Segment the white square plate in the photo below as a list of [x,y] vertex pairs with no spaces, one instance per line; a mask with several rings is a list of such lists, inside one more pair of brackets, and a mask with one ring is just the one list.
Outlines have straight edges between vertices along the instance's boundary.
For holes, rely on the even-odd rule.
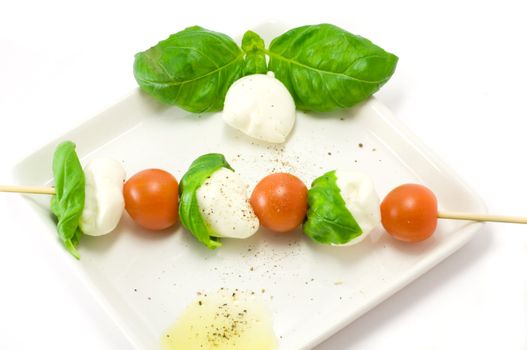
[[[162,334],[195,298],[198,291],[214,291],[222,287],[259,292],[269,305],[280,349],[310,349],[424,273],[466,243],[482,224],[442,221],[433,237],[422,243],[410,245],[397,242],[385,234],[380,228],[360,244],[349,247],[332,247],[313,243],[299,231],[288,235],[274,235],[262,229],[249,240],[223,240],[223,247],[213,251],[206,249],[180,226],[162,233],[149,233],[139,228],[125,215],[115,233],[102,237],[83,237],[80,246],[81,261],[73,260],[57,241],[49,253],[62,255],[89,287],[104,307],[137,349],[159,349]],[[252,188],[260,178],[274,171],[293,172],[308,184],[324,172],[337,168],[358,169],[371,175],[381,198],[391,189],[402,183],[415,182],[426,184],[436,193],[442,209],[485,212],[485,205],[457,176],[418,141],[380,102],[372,99],[349,111],[315,116],[299,112],[295,129],[286,144],[275,146],[255,141],[225,126],[219,115],[191,115],[177,108],[162,106],[137,90],[119,103],[24,160],[15,168],[15,180],[22,184],[45,184],[51,181],[51,161],[54,148],[62,140],[69,139],[75,142],[83,164],[93,157],[108,156],[122,161],[129,176],[143,169],[155,167],[171,171],[179,180],[194,158],[209,152],[223,153],[234,169],[244,177]],[[38,215],[52,241],[56,236],[54,224],[49,213],[49,199],[36,197],[29,200],[27,210]],[[257,29],[266,40],[283,31],[280,27],[268,25]]]

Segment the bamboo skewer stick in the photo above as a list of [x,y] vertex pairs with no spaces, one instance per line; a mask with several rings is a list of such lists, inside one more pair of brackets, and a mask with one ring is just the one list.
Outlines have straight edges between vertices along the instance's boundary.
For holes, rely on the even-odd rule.
[[523,224],[527,224],[527,217],[502,216],[496,215],[479,214],[459,212],[438,212],[438,218],[445,219],[459,220],[476,221],[484,222],[486,221],[491,222],[514,223]]
[[55,195],[55,190],[53,187],[35,186],[4,186],[0,185],[0,192],[24,193],[31,194],[38,194]]
[[[461,212],[439,212],[437,218],[444,219],[489,222],[514,223],[523,224],[527,224],[527,217],[502,216],[498,215],[477,214]],[[34,194],[55,195],[56,193],[54,187],[36,186],[4,186],[0,185],[0,192],[8,192],[17,193]]]

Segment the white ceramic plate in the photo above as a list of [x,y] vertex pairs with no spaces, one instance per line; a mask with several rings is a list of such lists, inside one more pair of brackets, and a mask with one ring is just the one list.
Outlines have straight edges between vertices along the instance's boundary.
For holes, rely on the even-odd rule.
[[[280,237],[262,230],[249,240],[223,240],[224,246],[214,251],[207,250],[180,227],[161,233],[149,233],[138,228],[126,215],[114,234],[103,237],[84,237],[80,246],[81,261],[77,262],[56,242],[49,253],[62,255],[83,280],[137,349],[159,349],[161,334],[175,321],[186,306],[194,300],[198,291],[214,291],[222,287],[256,291],[267,301],[272,312],[274,328],[282,350],[310,349],[427,271],[467,242],[481,224],[442,221],[435,235],[423,243],[411,245],[396,242],[379,229],[359,245],[341,248],[315,244],[298,232]],[[297,124],[287,143],[282,146],[273,146],[252,140],[224,125],[222,119],[215,115],[191,115],[177,108],[162,106],[136,90],[127,98],[24,160],[15,170],[15,180],[22,184],[42,184],[51,182],[51,158],[56,144],[64,139],[74,140],[83,163],[94,157],[108,156],[122,161],[129,175],[147,168],[156,167],[171,171],[179,180],[194,158],[209,152],[222,152],[236,171],[244,177],[252,188],[260,178],[274,171],[294,172],[308,184],[319,175],[335,168],[358,169],[371,175],[381,197],[397,185],[408,182],[424,183],[435,192],[443,209],[484,212],[485,208],[480,199],[450,170],[401,125],[381,103],[373,99],[349,111],[316,117],[298,112]],[[27,214],[36,212],[51,240],[56,238],[55,227],[49,213],[49,199],[37,197],[28,200]],[[270,24],[257,30],[267,39],[275,35],[283,29]]]

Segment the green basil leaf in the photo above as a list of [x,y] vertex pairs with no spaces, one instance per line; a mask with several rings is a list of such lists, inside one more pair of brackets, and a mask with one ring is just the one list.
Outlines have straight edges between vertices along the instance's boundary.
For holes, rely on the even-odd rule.
[[188,111],[196,113],[218,111],[222,109],[225,96],[228,89],[232,83],[243,75],[244,63],[244,53],[232,39],[226,35],[205,29],[198,26],[193,26],[172,35],[166,40],[159,42],[156,46],[135,55],[134,70],[134,75],[141,89],[164,103],[176,105]]
[[216,171],[223,167],[234,171],[227,162],[222,154],[210,153],[201,156],[194,161],[181,180],[179,189],[180,193],[180,199],[179,214],[182,225],[194,235],[198,240],[209,248],[214,249],[220,246],[219,238],[215,237],[214,233],[210,227],[202,216],[198,203],[196,192],[207,179]]
[[247,31],[244,35],[242,41],[242,49],[246,54],[245,58],[244,75],[257,74],[263,74],[267,72],[267,66],[265,52],[265,45],[263,39],[256,33],[252,31]]
[[65,247],[76,259],[80,258],[77,248],[82,233],[79,228],[79,222],[84,207],[85,195],[85,176],[81,165],[75,150],[75,144],[70,141],[65,141],[57,146],[53,158],[53,171],[56,193],[51,200],[51,210],[58,220],[57,227],[58,236]]
[[307,220],[303,223],[303,228],[306,235],[318,242],[326,244],[344,244],[361,235],[362,231],[360,227],[348,209],[337,185],[336,171],[331,171],[314,180],[308,192],[308,205]]
[[389,80],[395,70],[398,58],[394,55],[385,51],[368,40],[362,37],[354,35],[336,26],[328,24],[303,26],[293,29],[281,35],[273,40],[267,52],[270,58],[268,68],[274,72],[276,78],[283,82],[289,90],[295,101],[298,109],[322,112],[332,111],[350,107],[366,99],[374,93]]

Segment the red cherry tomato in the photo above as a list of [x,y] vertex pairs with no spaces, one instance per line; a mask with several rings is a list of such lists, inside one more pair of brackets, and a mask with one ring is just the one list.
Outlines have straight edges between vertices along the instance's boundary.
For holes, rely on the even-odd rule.
[[287,173],[275,173],[267,176],[260,181],[255,188],[250,198],[250,202],[261,224],[265,227],[277,232],[284,232],[291,231],[302,223],[306,215],[307,209],[307,188],[303,182],[294,175]]
[[437,200],[433,192],[424,186],[416,184],[404,184],[391,191],[385,198],[381,204],[381,218],[382,224],[387,232],[397,239],[407,242],[418,242],[426,239],[432,235],[436,228],[438,215]]
[[128,213],[136,223],[145,228],[152,230],[161,230],[169,227],[175,224],[178,219],[178,207],[179,203],[178,182],[171,174],[163,170],[157,169],[149,169],[137,173],[125,182],[123,191],[125,202],[125,208]]

